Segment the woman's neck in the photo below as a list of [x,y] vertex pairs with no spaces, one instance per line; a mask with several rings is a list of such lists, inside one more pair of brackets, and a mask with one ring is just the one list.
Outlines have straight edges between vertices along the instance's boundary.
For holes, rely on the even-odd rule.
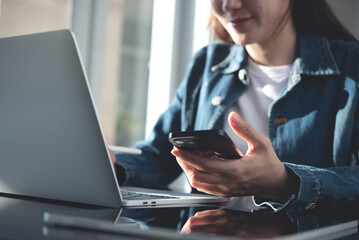
[[296,33],[293,25],[291,21],[288,21],[281,31],[274,35],[270,38],[264,42],[258,43],[249,44],[245,46],[246,49],[251,59],[260,64],[268,66],[278,66],[292,64],[294,60],[295,56],[296,48]]

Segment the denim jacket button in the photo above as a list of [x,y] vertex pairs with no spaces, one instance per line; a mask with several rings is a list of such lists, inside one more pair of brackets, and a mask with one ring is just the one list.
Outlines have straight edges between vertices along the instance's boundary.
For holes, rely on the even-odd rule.
[[246,86],[250,85],[249,84],[249,76],[248,78],[247,73],[245,69],[240,69],[238,73],[238,77],[241,82]]
[[238,76],[240,80],[244,80],[246,76],[246,70],[245,69],[241,69],[240,71],[239,69]]
[[222,97],[220,96],[215,96],[212,100],[211,102],[213,106],[217,106],[221,104],[222,100]]

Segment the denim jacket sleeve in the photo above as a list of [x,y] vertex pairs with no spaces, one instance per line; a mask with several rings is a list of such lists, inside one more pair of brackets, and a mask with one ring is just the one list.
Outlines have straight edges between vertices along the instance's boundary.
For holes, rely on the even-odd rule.
[[359,168],[358,164],[359,154],[359,104],[357,105],[356,118],[354,126],[353,140],[352,163],[357,165],[348,166],[321,168],[305,165],[290,163],[283,163],[300,178],[300,185],[298,195],[293,195],[284,203],[271,202],[271,200],[258,198],[254,198],[254,200],[258,206],[268,205],[275,210],[285,209],[290,212],[308,210],[323,211],[333,208],[343,208],[355,201],[359,202]]
[[[298,194],[292,196],[284,203],[280,203],[266,199],[253,197],[256,205],[261,206],[268,205],[275,210],[285,209],[290,212],[293,211],[314,210],[318,211],[327,210],[332,208],[345,207],[355,201],[359,201],[359,165],[337,167],[321,168],[305,165],[290,163],[283,163],[300,178],[300,185]],[[359,120],[357,116],[353,138],[353,161],[358,165],[359,151]]]
[[285,164],[290,168],[299,176],[301,180],[299,193],[297,197],[290,200],[287,204],[289,208],[301,210],[325,209],[329,209],[332,207],[344,206],[351,203],[354,200],[358,199],[359,195],[359,166],[338,167],[328,168],[317,168],[309,166],[290,164]]

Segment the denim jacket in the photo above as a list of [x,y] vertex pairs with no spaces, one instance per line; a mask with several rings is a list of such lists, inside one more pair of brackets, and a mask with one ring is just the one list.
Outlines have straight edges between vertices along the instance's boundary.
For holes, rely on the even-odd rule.
[[[303,34],[298,37],[298,51],[288,81],[280,96],[268,109],[269,123],[269,137],[278,158],[300,178],[300,186],[298,194],[294,195],[285,203],[268,202],[272,207],[302,210],[307,210],[345,205],[359,199],[359,44],[355,42],[346,42],[339,40],[330,40],[318,36]],[[172,131],[215,129],[223,129],[225,111],[236,101],[247,88],[248,80],[246,72],[247,54],[244,47],[239,45],[213,44],[202,49],[196,54],[187,71],[184,80],[179,87],[173,100],[168,108],[159,118],[148,140],[139,143],[135,146],[141,148],[144,153],[140,156],[134,156],[121,154],[117,155],[117,163],[125,169],[127,185],[157,188],[164,188],[182,172],[171,152],[172,146],[168,140],[168,134]]]

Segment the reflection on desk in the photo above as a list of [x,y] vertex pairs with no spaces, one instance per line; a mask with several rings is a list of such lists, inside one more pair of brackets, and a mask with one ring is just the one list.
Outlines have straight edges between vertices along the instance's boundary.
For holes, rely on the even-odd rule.
[[[213,239],[264,238],[297,239],[359,239],[357,224],[357,219],[359,215],[358,207],[350,207],[333,212],[290,213],[284,212],[244,212],[225,209],[215,206],[155,208],[157,207],[116,209],[63,204],[46,201],[38,201],[0,196],[0,239],[129,239],[130,236],[125,234],[127,230],[134,229],[138,234],[131,235],[131,239],[142,239],[146,236],[158,238],[161,234],[166,239]],[[68,220],[79,219],[80,226],[83,221],[91,221],[92,227],[75,227],[71,224],[67,226],[45,225],[43,218],[45,212],[55,215],[65,216]],[[334,226],[328,229],[309,231],[308,230]],[[107,226],[107,231],[100,229]],[[337,225],[341,223],[346,223],[346,225]],[[335,231],[328,236],[331,230]]]
[[[354,235],[358,233],[358,221],[343,220],[343,225],[336,224],[335,227],[330,224],[326,224],[321,226],[317,223],[319,219],[317,215],[307,214],[301,215],[296,218],[289,216],[287,212],[255,212],[251,213],[245,212],[239,212],[223,209],[217,209],[198,212],[186,222],[181,231],[182,234],[189,234],[199,232],[205,233],[211,235],[237,237],[235,238],[256,239],[260,238],[265,239],[283,237],[283,239],[312,239],[335,239],[350,235]],[[298,229],[304,229],[302,225],[304,225],[307,231],[298,231]],[[337,224],[339,219],[336,220]]]
[[43,234],[42,229],[44,224],[43,217],[44,212],[51,211],[51,212],[65,214],[71,216],[78,216],[106,220],[115,222],[119,213],[119,209],[104,208],[65,204],[55,204],[54,201],[42,201],[26,200],[23,198],[4,197],[4,195],[0,194],[0,239],[48,239]]
[[189,234],[195,232],[203,232],[212,235],[222,235],[246,238],[271,238],[291,234],[297,232],[297,227],[295,221],[290,221],[288,217],[285,213],[276,213],[258,212],[254,213],[238,212],[222,209],[216,209],[198,212],[191,219],[190,217],[180,232],[184,234]]

